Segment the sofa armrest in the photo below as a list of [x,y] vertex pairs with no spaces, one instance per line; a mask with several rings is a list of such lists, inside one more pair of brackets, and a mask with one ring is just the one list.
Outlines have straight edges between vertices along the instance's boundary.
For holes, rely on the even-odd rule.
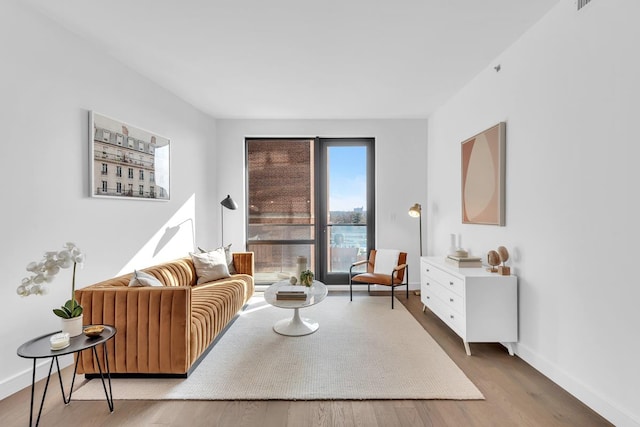
[[233,263],[236,270],[240,274],[246,274],[254,277],[254,252],[232,252],[233,259]]
[[[104,324],[116,326],[117,331],[116,336],[107,342],[108,356],[111,373],[171,373],[182,374],[188,371],[190,364],[190,356],[191,296],[192,288],[188,286],[150,287],[140,287],[132,288],[119,286],[109,287],[94,287],[90,286],[76,291],[76,298],[83,307],[84,324]],[[90,352],[85,351],[80,354],[78,373],[97,373],[98,369]],[[97,350],[102,359],[102,346]]]

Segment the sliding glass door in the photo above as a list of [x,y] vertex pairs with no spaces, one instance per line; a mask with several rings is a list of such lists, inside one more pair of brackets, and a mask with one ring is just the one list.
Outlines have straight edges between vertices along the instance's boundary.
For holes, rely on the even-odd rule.
[[297,276],[302,268],[312,269],[317,279],[329,284],[347,283],[349,266],[356,260],[365,259],[368,252],[373,246],[374,203],[373,196],[373,139],[289,138],[247,138],[246,143],[247,187],[247,250],[254,252],[256,284],[267,284]]

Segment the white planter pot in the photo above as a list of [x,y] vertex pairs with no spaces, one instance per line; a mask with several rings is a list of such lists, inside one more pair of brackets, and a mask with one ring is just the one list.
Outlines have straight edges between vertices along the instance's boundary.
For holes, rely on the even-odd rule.
[[62,323],[62,332],[66,332],[69,333],[69,336],[72,337],[82,334],[83,326],[83,315],[79,315],[81,316],[68,319],[61,319]]

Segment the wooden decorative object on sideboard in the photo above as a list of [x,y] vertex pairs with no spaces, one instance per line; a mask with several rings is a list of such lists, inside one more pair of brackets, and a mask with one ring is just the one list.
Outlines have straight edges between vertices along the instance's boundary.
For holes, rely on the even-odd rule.
[[502,264],[498,267],[498,274],[505,275],[510,275],[511,273],[510,267],[506,266],[506,262],[509,258],[509,253],[506,247],[502,246],[499,246],[497,250],[498,253]]
[[513,276],[494,275],[483,268],[456,268],[446,263],[442,257],[421,257],[421,299],[424,311],[427,307],[462,338],[467,355],[471,355],[469,342],[500,342],[506,346],[510,355],[514,355],[512,344],[518,341],[518,305],[517,278]]

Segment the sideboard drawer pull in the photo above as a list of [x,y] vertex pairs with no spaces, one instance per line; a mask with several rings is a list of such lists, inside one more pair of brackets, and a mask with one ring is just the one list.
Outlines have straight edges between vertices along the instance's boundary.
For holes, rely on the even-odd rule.
[[450,315],[450,318],[453,319],[454,319],[454,315]]
[[453,283],[455,282],[451,281],[448,283],[452,286],[455,284]]
[[452,302],[455,300],[452,298],[449,299],[451,303]]

